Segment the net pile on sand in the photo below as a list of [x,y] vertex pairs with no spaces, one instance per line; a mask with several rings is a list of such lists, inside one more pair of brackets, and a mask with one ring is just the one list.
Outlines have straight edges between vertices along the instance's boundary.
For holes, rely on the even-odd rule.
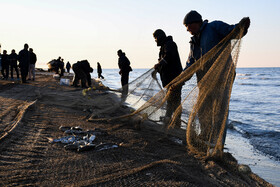
[[[244,31],[244,24],[241,22],[233,31],[218,44],[214,47],[191,66],[183,72],[165,87],[161,89],[160,85],[153,69],[151,69],[135,80],[128,84],[128,95],[122,95],[120,104],[126,103],[135,108],[130,114],[116,117],[91,118],[90,121],[121,119],[129,118],[135,116],[141,116],[144,120],[147,119],[161,123],[168,129],[178,128],[179,124],[183,127],[185,121],[186,136],[186,140],[189,150],[202,156],[222,156],[223,150],[231,91],[235,77],[235,71],[240,49],[241,41]],[[181,102],[173,114],[170,119],[165,117],[167,110],[167,103],[171,104],[171,109],[174,103],[179,101]],[[194,74],[200,71],[207,72],[201,80],[197,84]],[[176,90],[180,90],[182,86],[182,101]]]

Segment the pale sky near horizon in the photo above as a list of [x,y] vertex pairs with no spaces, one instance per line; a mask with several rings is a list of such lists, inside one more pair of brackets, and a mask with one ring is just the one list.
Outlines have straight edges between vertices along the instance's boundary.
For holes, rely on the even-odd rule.
[[87,59],[96,70],[96,62],[100,62],[103,68],[118,68],[117,61],[118,61],[117,50],[122,49],[130,60],[132,68],[151,68],[157,62],[159,49],[156,45],[152,33],[159,28],[164,30],[167,35],[172,35],[178,47],[183,68],[189,53],[189,45],[190,35],[183,24],[183,19],[190,10],[196,10],[201,14],[203,19],[208,19],[209,21],[220,20],[230,24],[236,24],[244,17],[250,17],[251,23],[248,33],[243,39],[237,67],[280,67],[280,52],[279,48],[280,38],[279,34],[280,28],[280,0],[249,0],[245,1],[241,0],[230,1],[220,0],[199,0],[195,1],[187,0],[143,0],[139,1],[133,0],[31,0],[0,0],[1,15],[0,24],[0,36],[1,50],[7,50],[9,55],[13,48],[18,53],[23,47],[24,43],[28,43],[37,55],[37,67],[47,67],[46,63],[61,56],[65,62],[75,63],[79,60]]

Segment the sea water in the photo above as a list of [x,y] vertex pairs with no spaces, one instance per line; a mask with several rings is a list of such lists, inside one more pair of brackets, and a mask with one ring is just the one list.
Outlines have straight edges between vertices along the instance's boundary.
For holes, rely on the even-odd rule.
[[254,172],[271,183],[277,186],[280,186],[280,149],[279,145],[280,141],[280,68],[237,68],[237,74],[232,91],[230,104],[229,119],[233,128],[229,129],[226,142],[226,146],[232,154],[236,157],[238,161],[244,164],[248,164]]
[[[237,68],[237,72],[231,96],[229,112],[229,117],[230,127],[227,132],[227,138],[225,144],[225,151],[230,152],[237,159],[240,164],[246,164],[250,166],[252,171],[269,182],[277,186],[280,186],[280,150],[279,146],[280,140],[280,68]],[[107,86],[116,89],[121,87],[120,77],[118,69],[103,69],[103,75],[105,78],[102,82]],[[130,81],[132,81],[147,71],[149,69],[134,69],[129,76]],[[93,78],[97,76],[92,73]]]

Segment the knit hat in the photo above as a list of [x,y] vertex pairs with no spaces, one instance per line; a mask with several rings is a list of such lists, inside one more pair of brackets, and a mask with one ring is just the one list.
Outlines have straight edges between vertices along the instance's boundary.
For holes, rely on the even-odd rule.
[[166,37],[166,35],[164,31],[160,29],[157,29],[153,34],[154,37]]
[[193,10],[189,12],[185,17],[183,21],[184,26],[185,25],[197,22],[202,22],[202,17],[197,11]]

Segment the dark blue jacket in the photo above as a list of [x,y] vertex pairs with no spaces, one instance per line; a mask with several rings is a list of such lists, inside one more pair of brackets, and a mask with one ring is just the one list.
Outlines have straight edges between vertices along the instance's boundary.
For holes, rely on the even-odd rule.
[[[215,46],[225,37],[235,28],[237,24],[235,25],[230,25],[221,21],[214,21],[209,23],[205,20],[202,25],[200,29],[200,34],[197,36],[193,36],[191,39],[190,43],[191,47],[188,59],[186,63],[186,65],[185,70],[189,67],[210,50]],[[211,66],[209,67],[203,69],[205,70],[200,70],[196,72],[197,77],[197,81],[199,82],[207,72]]]

